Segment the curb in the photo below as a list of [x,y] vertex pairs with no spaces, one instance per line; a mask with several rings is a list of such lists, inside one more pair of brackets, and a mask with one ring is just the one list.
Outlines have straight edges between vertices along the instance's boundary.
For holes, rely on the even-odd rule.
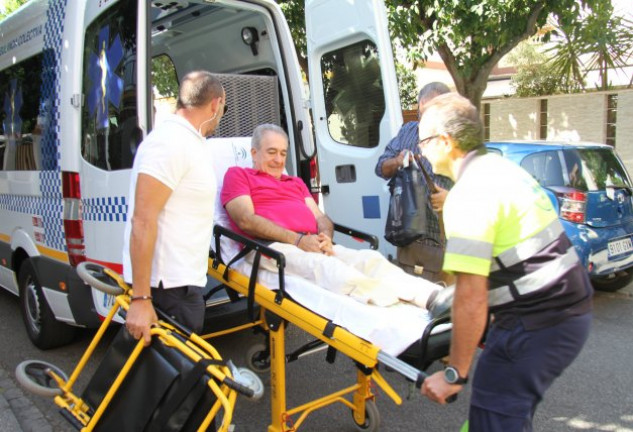
[[52,432],[53,429],[39,409],[27,398],[19,387],[14,383],[11,375],[0,364],[0,431],[7,432]]

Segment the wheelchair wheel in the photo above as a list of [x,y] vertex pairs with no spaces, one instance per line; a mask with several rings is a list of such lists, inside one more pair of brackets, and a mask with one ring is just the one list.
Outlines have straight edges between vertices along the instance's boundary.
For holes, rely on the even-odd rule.
[[375,432],[379,430],[380,422],[380,414],[375,402],[371,400],[367,400],[365,403],[365,419],[362,424],[358,423],[353,415],[354,415],[354,411],[352,411],[352,415],[356,426],[356,430],[364,432]]
[[254,371],[258,373],[267,373],[270,369],[270,354],[268,349],[266,345],[262,343],[259,343],[252,346],[247,350],[246,355],[246,363],[249,368]]
[[104,272],[105,267],[96,263],[88,262],[82,262],[76,268],[78,276],[87,284],[102,292],[115,296],[122,294],[123,290],[118,284],[116,280]]
[[57,383],[48,372],[49,370],[60,376],[64,381],[68,381],[68,376],[60,369],[56,366],[46,362],[37,360],[27,360],[22,362],[16,367],[15,374],[17,380],[23,388],[34,394],[45,397],[52,397],[63,394]]
[[244,385],[253,390],[254,394],[249,399],[253,401],[259,400],[263,396],[264,392],[264,387],[262,382],[260,378],[251,370],[247,368],[237,368],[237,370],[240,378],[234,377],[240,384]]

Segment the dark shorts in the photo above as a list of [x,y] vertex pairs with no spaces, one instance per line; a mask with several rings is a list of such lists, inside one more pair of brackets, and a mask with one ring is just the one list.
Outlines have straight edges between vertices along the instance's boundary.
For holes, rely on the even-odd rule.
[[589,335],[592,313],[569,318],[556,325],[541,329],[528,331],[519,322],[513,329],[505,329],[494,325],[487,336],[486,343],[478,362],[474,377],[469,418],[469,432],[531,432],[534,413],[545,392],[557,377],[570,365],[580,352]]
[[203,329],[205,309],[205,302],[203,298],[203,287],[191,286],[184,286],[173,288],[152,288],[151,291],[154,305],[173,318],[178,322],[199,335]]

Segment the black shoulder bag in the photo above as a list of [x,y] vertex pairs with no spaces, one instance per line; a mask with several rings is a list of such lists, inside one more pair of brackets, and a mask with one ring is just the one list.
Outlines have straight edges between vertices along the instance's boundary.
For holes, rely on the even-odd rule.
[[389,183],[391,195],[385,230],[385,239],[395,246],[403,247],[408,245],[424,235],[427,229],[427,205],[428,195],[421,181],[422,174],[417,163],[399,169]]

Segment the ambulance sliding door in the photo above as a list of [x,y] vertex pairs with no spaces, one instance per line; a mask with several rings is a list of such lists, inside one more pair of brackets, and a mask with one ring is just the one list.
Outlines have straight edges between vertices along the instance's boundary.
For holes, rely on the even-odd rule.
[[346,1],[334,0],[307,0],[305,5],[310,87],[320,173],[325,211],[333,221],[377,235],[380,240],[380,250],[384,253],[394,253],[394,248],[383,239],[389,195],[385,180],[376,176],[374,170],[377,160],[391,138],[395,136],[402,122],[398,88],[384,4],[381,0]]

